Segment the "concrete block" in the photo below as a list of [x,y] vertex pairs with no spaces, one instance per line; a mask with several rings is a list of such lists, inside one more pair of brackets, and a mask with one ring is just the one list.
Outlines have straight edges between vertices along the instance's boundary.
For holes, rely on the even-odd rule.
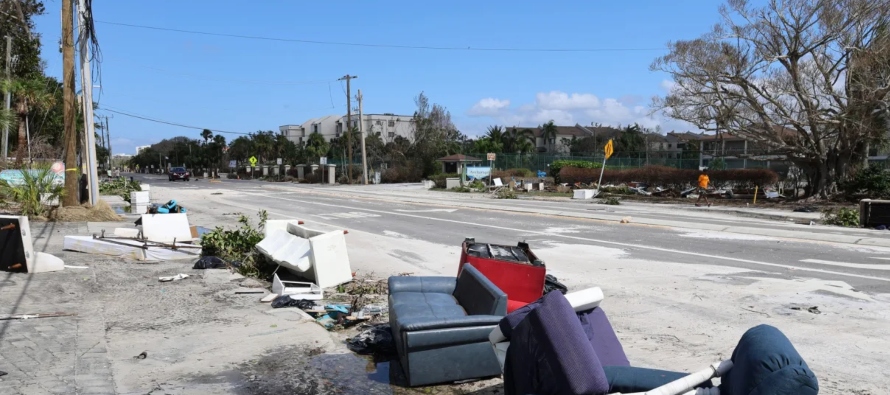
[[573,199],[592,199],[597,194],[597,190],[591,189],[576,189],[575,191],[574,189]]

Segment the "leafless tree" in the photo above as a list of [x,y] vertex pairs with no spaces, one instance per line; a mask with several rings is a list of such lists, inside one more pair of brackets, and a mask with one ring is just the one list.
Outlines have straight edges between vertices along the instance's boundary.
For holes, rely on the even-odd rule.
[[887,22],[890,15],[890,0],[772,0],[764,7],[752,7],[747,0],[729,0],[720,8],[721,20],[711,31],[697,39],[669,43],[670,53],[655,60],[651,66],[651,70],[668,72],[675,83],[668,96],[653,99],[653,108],[673,118],[689,122],[704,130],[723,132],[739,136],[783,154],[809,175],[809,195],[826,198],[836,191],[837,183],[866,160],[869,146],[887,140],[888,103],[890,98],[890,40]]

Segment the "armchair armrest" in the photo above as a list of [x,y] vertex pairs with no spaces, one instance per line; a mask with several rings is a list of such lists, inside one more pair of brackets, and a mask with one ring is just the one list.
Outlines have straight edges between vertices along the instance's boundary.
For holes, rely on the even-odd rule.
[[389,294],[393,294],[399,292],[410,292],[439,293],[450,294],[454,292],[457,280],[453,277],[439,276],[421,276],[417,277],[411,276],[391,276],[388,280],[388,286]]
[[422,317],[400,319],[398,323],[402,331],[414,331],[471,327],[477,327],[482,326],[487,327],[492,326],[496,326],[502,317],[494,315],[467,315],[469,316],[457,317],[438,318]]
[[467,262],[464,266],[457,280],[453,295],[458,302],[466,311],[470,315],[491,315],[504,316],[507,312],[507,295],[472,265]]

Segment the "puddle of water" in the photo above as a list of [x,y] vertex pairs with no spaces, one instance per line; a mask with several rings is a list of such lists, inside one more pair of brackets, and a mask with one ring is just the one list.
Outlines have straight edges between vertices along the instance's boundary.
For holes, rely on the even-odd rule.
[[131,213],[132,210],[131,206],[113,206],[112,208],[116,214],[127,214]]
[[198,236],[200,237],[207,233],[209,233],[213,230],[212,229],[200,226],[197,226],[196,228]]

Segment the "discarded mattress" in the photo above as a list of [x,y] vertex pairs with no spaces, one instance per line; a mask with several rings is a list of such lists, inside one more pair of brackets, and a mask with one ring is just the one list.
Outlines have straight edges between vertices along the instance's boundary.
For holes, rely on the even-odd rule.
[[108,240],[96,239],[91,236],[65,236],[63,245],[65,250],[128,258],[140,261],[157,261],[195,259],[200,250],[192,245],[183,243],[176,243],[176,247],[184,247],[188,250],[174,250],[170,248],[161,246],[147,246],[142,242],[134,240],[120,239]]

